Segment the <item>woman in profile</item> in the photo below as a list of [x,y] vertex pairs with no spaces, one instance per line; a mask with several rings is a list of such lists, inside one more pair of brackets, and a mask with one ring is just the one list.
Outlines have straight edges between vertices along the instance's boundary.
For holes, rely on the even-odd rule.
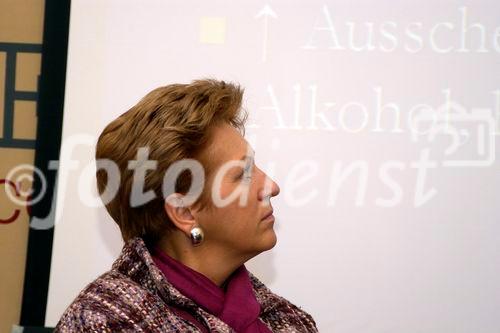
[[[120,228],[125,244],[121,254],[110,270],[88,285],[65,311],[56,328],[55,332],[240,332],[244,333],[285,332],[318,332],[311,316],[285,299],[274,294],[245,268],[244,263],[275,245],[274,218],[270,198],[279,194],[279,186],[254,164],[253,152],[242,135],[246,116],[241,110],[242,90],[237,86],[216,80],[199,80],[189,84],[175,84],[159,88],[149,93],[136,105],[109,124],[100,135],[96,148],[98,190],[109,213]],[[104,168],[102,161],[114,164],[116,168]]]

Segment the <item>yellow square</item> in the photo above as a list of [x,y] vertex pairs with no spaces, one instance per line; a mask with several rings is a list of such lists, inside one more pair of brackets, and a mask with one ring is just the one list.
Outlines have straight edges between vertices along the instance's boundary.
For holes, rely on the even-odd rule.
[[36,110],[36,102],[32,101],[15,101],[14,106],[14,114],[13,137],[16,139],[36,139],[36,129],[37,125]]
[[200,20],[200,42],[207,44],[225,44],[226,24],[226,17],[202,17]]

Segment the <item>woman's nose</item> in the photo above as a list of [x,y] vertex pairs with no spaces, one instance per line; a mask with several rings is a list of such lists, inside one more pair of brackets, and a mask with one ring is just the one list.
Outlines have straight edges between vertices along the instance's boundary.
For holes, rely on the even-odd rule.
[[266,175],[265,177],[263,189],[260,191],[259,200],[262,200],[276,196],[280,193],[280,188],[277,183],[273,181],[270,177]]

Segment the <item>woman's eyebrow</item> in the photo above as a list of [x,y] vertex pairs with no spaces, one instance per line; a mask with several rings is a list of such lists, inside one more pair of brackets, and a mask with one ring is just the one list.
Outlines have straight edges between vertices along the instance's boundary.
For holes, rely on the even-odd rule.
[[254,158],[254,156],[252,155],[245,155],[239,160],[244,161],[249,160],[253,160]]
[[246,154],[241,158],[240,159],[241,161],[242,159],[242,161],[247,159],[252,160],[253,160],[255,156],[255,152],[254,150],[250,148],[247,152],[247,154]]

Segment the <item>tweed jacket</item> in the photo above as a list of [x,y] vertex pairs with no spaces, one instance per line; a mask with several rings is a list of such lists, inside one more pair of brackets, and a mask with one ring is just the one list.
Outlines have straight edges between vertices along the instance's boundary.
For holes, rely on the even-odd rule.
[[[199,328],[175,313],[172,307],[188,311],[211,332],[231,333],[236,331],[215,316],[207,312],[181,293],[169,283],[161,271],[155,264],[147,247],[141,238],[135,238],[126,243],[121,254],[114,263],[111,270],[104,274],[88,285],[65,311],[56,327],[54,332],[149,332],[153,333],[166,332],[200,332]],[[272,293],[265,285],[252,275],[250,275],[255,295],[261,307],[260,319],[274,332],[317,332],[316,324],[311,316],[285,299]]]

